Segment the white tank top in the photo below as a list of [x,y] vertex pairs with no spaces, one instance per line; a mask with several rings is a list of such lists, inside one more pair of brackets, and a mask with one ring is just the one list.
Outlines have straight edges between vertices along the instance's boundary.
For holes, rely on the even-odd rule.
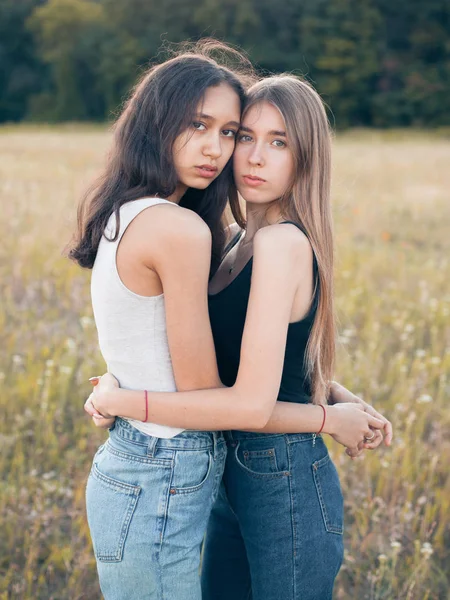
[[[117,240],[112,243],[102,236],[92,272],[91,285],[91,293],[94,316],[98,334],[100,350],[107,364],[107,370],[117,378],[122,388],[133,390],[142,390],[166,392],[176,391],[176,387],[167,338],[164,295],[149,297],[138,295],[127,288],[120,279],[116,263],[116,254],[119,243],[127,227],[140,212],[149,207],[170,201],[157,198],[143,198],[124,204],[120,209],[120,230]],[[184,430],[131,419],[126,419],[135,427],[146,434],[163,438],[171,438]],[[110,217],[105,231],[108,238],[113,237],[116,230],[116,219],[114,214]],[[144,394],[142,394],[142,402],[144,407]]]

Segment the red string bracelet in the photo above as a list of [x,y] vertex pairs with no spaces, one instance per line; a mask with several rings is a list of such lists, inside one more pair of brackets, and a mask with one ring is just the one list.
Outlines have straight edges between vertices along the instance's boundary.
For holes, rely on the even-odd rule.
[[147,422],[148,418],[148,394],[147,390],[144,390],[145,398],[145,418],[143,422]]
[[322,408],[324,413],[323,416],[323,421],[320,429],[317,433],[317,435],[321,433],[325,424],[326,416],[326,410],[324,405],[320,404],[320,405]]

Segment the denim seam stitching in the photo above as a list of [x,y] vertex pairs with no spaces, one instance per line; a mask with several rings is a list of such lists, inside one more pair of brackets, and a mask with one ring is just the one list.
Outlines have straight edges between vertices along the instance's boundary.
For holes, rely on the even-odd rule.
[[103,474],[94,463],[92,466],[91,472],[93,477],[101,481],[111,488],[119,491],[123,491],[129,495],[139,495],[142,487],[121,482]]
[[194,486],[188,487],[176,488],[178,487],[171,487],[177,495],[180,494],[190,494],[201,489],[205,485],[209,478],[212,471],[213,464],[214,460],[211,451],[208,452],[209,460],[207,472],[203,480],[198,484]]
[[161,459],[149,458],[141,457],[119,451],[109,444],[107,444],[106,448],[108,452],[121,459],[135,462],[170,468],[173,466],[173,459]]
[[170,476],[169,484],[167,490],[164,508],[164,512],[162,518],[162,524],[160,538],[160,550],[162,547],[168,516],[170,499],[171,494],[169,493],[172,488],[172,484],[174,475],[174,464]]
[[276,438],[284,437],[286,435],[284,434],[259,434],[255,436],[246,436],[236,440],[235,439],[232,441],[237,441],[237,442],[249,440],[258,440],[265,439],[263,436],[269,437],[269,435],[271,439]]
[[[321,434],[317,434],[311,433],[308,437],[297,439],[291,439],[287,438],[287,443],[291,445],[291,444],[302,443],[308,442],[314,439],[314,434],[316,437],[316,442],[319,438],[323,440],[322,436]],[[287,434],[289,435],[287,436],[292,435],[294,436],[298,434]]]
[[158,516],[158,520],[161,524],[160,539],[157,549],[156,554],[156,560],[158,567],[159,578],[160,588],[160,596],[161,600],[164,600],[165,596],[162,574],[161,557],[162,549],[164,538],[165,530],[167,522],[168,516],[170,497],[170,491],[172,487],[172,482],[174,474],[174,463],[173,463],[171,472],[170,477],[168,483],[166,495],[163,516]]
[[[280,472],[278,469],[278,464],[277,464],[275,448],[272,448],[264,450],[247,451],[243,451],[244,457],[249,459],[268,458],[274,470],[269,474]],[[245,465],[250,471],[255,472],[246,464]]]
[[122,434],[118,431],[116,431],[116,435],[122,439],[122,440],[133,443],[134,445],[138,445],[144,447],[148,446],[148,442],[142,442],[138,441],[131,436],[126,436]]
[[[295,522],[295,509],[294,505],[295,491],[295,484],[294,477],[289,478],[290,504],[291,502],[291,523],[293,535],[293,550],[292,555],[293,577],[293,597],[296,597],[297,582],[296,581],[296,571],[297,549],[297,532]],[[287,442],[288,465],[291,472],[292,469],[292,447]]]
[[129,498],[123,522],[121,526],[119,541],[116,553],[108,552],[96,552],[97,559],[102,562],[120,562],[123,557],[123,552],[125,543],[132,517],[135,511],[141,490],[141,487],[123,483],[115,480],[102,474],[94,464],[91,470],[91,476],[106,485],[111,489],[115,490],[124,491]]
[[237,453],[240,445],[240,441],[238,441],[234,451],[235,455],[235,459],[238,466],[246,472],[250,476],[257,479],[278,479],[284,477],[289,477],[292,473],[289,471],[281,471],[274,473],[258,473],[251,470],[242,463],[239,458]]
[[336,527],[330,524],[330,521],[326,507],[322,488],[318,474],[318,469],[328,463],[330,459],[328,455],[321,460],[313,463],[312,467],[314,480],[319,499],[319,502],[326,530],[331,533],[342,535],[343,533],[343,528]]
[[185,446],[187,447],[179,446],[170,446],[164,445],[159,447],[165,450],[185,451],[194,452],[201,452],[207,450],[213,450],[213,444],[209,444],[204,446],[198,447],[200,446],[193,447]]

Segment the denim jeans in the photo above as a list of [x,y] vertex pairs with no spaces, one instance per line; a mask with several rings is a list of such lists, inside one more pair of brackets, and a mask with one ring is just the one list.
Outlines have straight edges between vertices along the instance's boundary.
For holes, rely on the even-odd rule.
[[212,510],[204,546],[202,570],[202,584],[203,600],[331,600],[334,581],[343,560],[343,499],[338,475],[322,437],[311,434],[268,434],[237,432],[225,432],[228,448],[228,453],[224,475],[218,498]]
[[199,571],[201,546],[212,506],[217,495],[225,464],[227,448],[223,435],[215,432],[186,431],[169,440],[146,435],[118,417],[110,430],[109,439],[98,450],[94,458],[86,489],[87,516],[95,554],[101,589],[105,600],[200,600],[201,594]]

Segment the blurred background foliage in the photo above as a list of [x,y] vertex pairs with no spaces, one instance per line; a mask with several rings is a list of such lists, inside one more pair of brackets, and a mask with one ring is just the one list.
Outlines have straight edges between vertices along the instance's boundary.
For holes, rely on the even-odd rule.
[[213,36],[241,46],[262,71],[291,71],[308,77],[333,109],[333,119],[338,129],[353,126],[391,127],[396,126],[438,127],[449,124],[450,100],[448,85],[450,78],[450,4],[448,0],[289,0],[282,2],[269,0],[89,0],[0,0],[0,122],[28,120],[43,121],[101,121],[111,119],[132,85],[151,59],[156,59],[163,40],[174,42]]

